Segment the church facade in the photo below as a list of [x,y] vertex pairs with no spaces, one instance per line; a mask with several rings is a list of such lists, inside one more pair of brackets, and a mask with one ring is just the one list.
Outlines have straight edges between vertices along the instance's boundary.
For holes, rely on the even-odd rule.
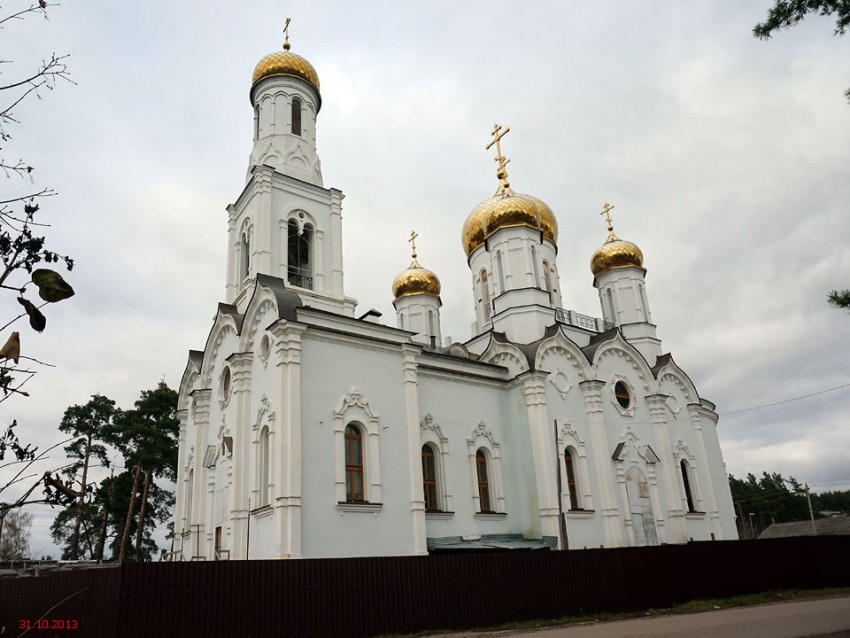
[[261,59],[254,71],[250,95],[254,113],[254,141],[245,188],[228,210],[226,299],[219,306],[203,351],[191,351],[179,388],[180,433],[174,545],[180,560],[412,555],[458,550],[614,547],[737,538],[733,507],[716,430],[718,415],[662,346],[650,313],[642,253],[636,245],[615,236],[607,204],[608,238],[590,260],[602,312],[599,319],[562,308],[557,262],[558,220],[545,202],[511,189],[500,142],[507,130],[496,125],[491,136],[498,164],[496,194],[475,207],[459,230],[468,259],[475,318],[471,337],[463,343],[444,343],[440,331],[441,286],[438,277],[419,263],[412,234],[413,260],[391,285],[397,325],[384,325],[375,311],[359,315],[343,284],[342,192],[324,186],[316,145],[316,123],[321,104],[319,77],[310,63],[292,51],[287,40],[283,49]]

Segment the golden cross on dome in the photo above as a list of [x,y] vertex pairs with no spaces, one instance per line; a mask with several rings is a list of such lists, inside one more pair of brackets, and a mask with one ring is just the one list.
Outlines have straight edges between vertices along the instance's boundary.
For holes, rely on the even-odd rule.
[[613,210],[614,206],[606,202],[603,206],[603,208],[599,215],[605,215],[608,227],[608,232],[613,232],[613,227],[611,218],[610,211]]
[[509,189],[509,184],[507,181],[507,176],[506,167],[510,160],[508,160],[502,155],[500,147],[500,141],[511,129],[506,127],[503,131],[501,125],[496,123],[491,133],[493,140],[485,147],[487,151],[495,144],[497,154],[495,160],[498,164],[497,177],[502,181],[502,188]]
[[289,35],[289,26],[292,18],[287,17],[285,21],[284,29],[283,31],[285,36],[285,40],[283,46],[284,50],[290,50]]
[[408,240],[411,244],[412,256],[413,260],[417,259],[417,256],[415,244],[415,238],[419,236],[415,231],[411,230],[410,239]]

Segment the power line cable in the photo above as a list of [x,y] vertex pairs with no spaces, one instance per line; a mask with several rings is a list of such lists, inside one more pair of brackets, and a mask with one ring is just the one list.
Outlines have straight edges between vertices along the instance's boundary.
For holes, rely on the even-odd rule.
[[719,415],[724,416],[762,409],[782,404],[793,402],[831,392],[845,388],[850,387],[850,383],[796,397],[767,404],[744,408],[718,413]]

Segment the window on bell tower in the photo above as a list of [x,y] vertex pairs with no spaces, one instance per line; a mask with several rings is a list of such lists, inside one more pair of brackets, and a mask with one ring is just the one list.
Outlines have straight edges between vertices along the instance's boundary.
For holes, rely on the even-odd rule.
[[308,223],[301,230],[295,220],[290,220],[288,224],[287,263],[287,281],[294,286],[313,290],[313,282],[311,256],[311,247],[313,235],[313,228]]
[[249,276],[250,262],[250,231],[246,228],[241,235],[239,247],[240,268],[239,275],[239,280],[240,282]]
[[296,97],[292,99],[291,114],[291,120],[292,124],[291,129],[293,135],[301,136],[302,132],[301,120],[302,110],[302,101]]
[[484,321],[485,322],[489,322],[491,318],[490,309],[490,294],[488,282],[488,274],[485,268],[480,271],[481,293],[481,299]]

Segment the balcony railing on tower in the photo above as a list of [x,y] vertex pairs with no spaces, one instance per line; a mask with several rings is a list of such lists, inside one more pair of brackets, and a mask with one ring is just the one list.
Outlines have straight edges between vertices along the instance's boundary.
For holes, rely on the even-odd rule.
[[555,318],[557,322],[598,333],[608,330],[614,327],[613,323],[602,319],[578,313],[574,311],[561,308],[555,309]]

